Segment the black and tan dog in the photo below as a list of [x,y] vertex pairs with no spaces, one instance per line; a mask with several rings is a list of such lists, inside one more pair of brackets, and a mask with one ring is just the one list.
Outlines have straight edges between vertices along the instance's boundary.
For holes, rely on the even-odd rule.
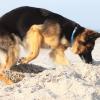
[[99,37],[100,37],[100,34],[96,32],[85,28],[81,26],[77,23],[66,18],[60,15],[49,11],[44,9],[39,8],[27,7],[21,7],[16,9],[15,9],[2,16],[0,19],[0,79],[6,81],[6,83],[10,83],[11,81],[4,76],[3,72],[5,69],[9,69],[15,64],[16,64],[19,54],[19,44],[21,43],[29,51],[27,56],[20,59],[19,62],[22,63],[27,63],[34,59],[38,56],[40,48],[43,46],[48,46],[52,48],[50,55],[53,59],[56,62],[61,64],[66,65],[69,63],[67,59],[65,59],[64,55],[64,51],[69,47],[71,46],[72,47],[72,51],[80,56],[82,60],[84,59],[86,63],[92,63],[92,57],[91,53],[93,49],[95,44],[95,40]]

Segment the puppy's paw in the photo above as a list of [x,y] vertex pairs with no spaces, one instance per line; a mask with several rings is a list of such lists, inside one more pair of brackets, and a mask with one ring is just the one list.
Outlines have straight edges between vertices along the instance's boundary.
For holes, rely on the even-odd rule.
[[0,74],[0,80],[4,82],[6,85],[10,85],[13,84],[13,81],[9,79],[6,75],[2,74]]
[[5,82],[6,85],[12,85],[14,82],[12,80],[8,79],[6,79]]
[[26,64],[27,62],[26,58],[24,57],[23,57],[19,59],[18,62],[18,63],[22,64]]

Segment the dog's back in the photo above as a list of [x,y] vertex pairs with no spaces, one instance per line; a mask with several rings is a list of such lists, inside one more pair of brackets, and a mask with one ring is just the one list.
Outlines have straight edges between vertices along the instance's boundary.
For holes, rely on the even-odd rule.
[[20,37],[24,38],[23,37],[24,34],[25,36],[25,34],[28,30],[33,24],[39,24],[43,23],[45,19],[45,15],[44,16],[44,18],[40,18],[43,17],[43,15],[40,13],[42,13],[39,8],[29,7],[26,6],[24,7],[17,8],[7,13],[1,17],[0,22],[10,33],[14,33]]
[[[75,23],[75,22],[68,19],[58,14],[52,12],[45,9],[32,7],[24,6],[26,7],[20,7],[13,10],[7,13],[1,17],[0,23],[2,23],[10,33],[14,33],[20,37],[22,40],[23,38],[26,34],[26,33],[32,25],[37,24],[35,25],[42,24],[47,20],[49,20],[47,19],[55,21],[60,24],[60,27],[64,30],[60,30],[63,31],[60,33],[70,33],[70,30],[71,32],[77,23]],[[66,27],[67,25],[67,29]]]

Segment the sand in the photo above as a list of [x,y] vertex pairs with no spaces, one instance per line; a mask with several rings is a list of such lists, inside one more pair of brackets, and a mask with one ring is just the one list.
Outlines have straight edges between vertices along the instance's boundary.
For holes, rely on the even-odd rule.
[[[20,65],[13,68],[12,68],[11,72],[16,74],[17,73],[20,75],[18,76],[17,74],[17,81],[12,78],[16,83],[15,83],[11,85],[6,85],[2,82],[0,82],[0,100],[100,100],[100,52],[99,54],[100,46],[100,40],[99,38],[96,42],[96,45],[93,52],[94,63],[93,65],[89,64],[84,64],[86,63],[82,62],[78,56],[78,55],[73,54],[69,48],[66,52],[65,51],[67,57],[68,57],[71,62],[71,65],[69,66],[63,66],[55,64],[52,61],[49,57],[48,54],[50,51],[51,50],[42,49],[38,58],[33,61],[32,61],[30,65]],[[7,73],[11,73],[10,71]],[[23,55],[25,54],[20,54]]]

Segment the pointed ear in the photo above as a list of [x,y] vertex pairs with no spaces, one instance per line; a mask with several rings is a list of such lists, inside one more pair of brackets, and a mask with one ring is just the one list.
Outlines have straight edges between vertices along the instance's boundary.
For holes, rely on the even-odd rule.
[[100,37],[100,33],[96,32],[93,36],[94,38],[95,39]]
[[86,38],[86,42],[94,41],[95,40],[100,37],[100,33],[95,32],[95,33],[91,35]]
[[100,37],[100,33],[96,32],[90,36],[89,39],[95,40]]

